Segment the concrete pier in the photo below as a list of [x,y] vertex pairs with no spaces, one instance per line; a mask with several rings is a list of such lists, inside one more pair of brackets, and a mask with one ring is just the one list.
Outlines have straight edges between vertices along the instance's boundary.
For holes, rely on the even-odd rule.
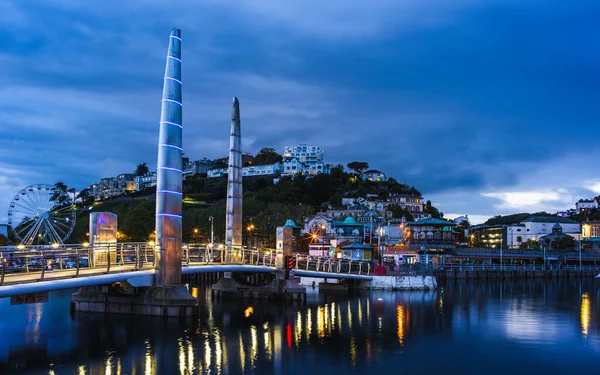
[[149,287],[137,295],[124,293],[121,288],[113,286],[100,286],[80,288],[77,292],[72,295],[72,310],[84,312],[111,313],[133,315],[145,315],[169,317],[180,316],[192,316],[197,315],[197,299],[190,300],[190,294],[186,287],[182,285],[176,286],[163,286]]
[[223,277],[217,283],[212,286],[212,295],[221,298],[227,297],[242,298],[276,299],[293,300],[304,300],[306,297],[306,289],[300,285],[297,279],[290,277],[284,260],[288,257],[292,255],[292,227],[277,227],[277,238],[275,279],[269,284],[262,286],[243,285],[236,281],[234,277]]

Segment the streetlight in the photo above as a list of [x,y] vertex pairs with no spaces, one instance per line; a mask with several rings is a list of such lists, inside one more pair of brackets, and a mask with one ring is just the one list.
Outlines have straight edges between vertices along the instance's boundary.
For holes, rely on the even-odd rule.
[[215,217],[211,216],[207,219],[211,222],[211,247],[213,246],[214,242],[214,218]]
[[325,249],[324,241],[325,242],[326,227],[323,223],[320,228],[323,232],[322,239],[322,257],[324,257]]
[[255,228],[254,224],[250,223],[252,224],[248,225],[247,230],[249,234],[249,236],[248,243],[251,248],[252,246],[252,239],[251,234],[252,232]]
[[383,234],[383,227],[380,226],[378,232],[378,249],[380,257],[380,264],[383,264],[383,251],[381,245],[381,238]]

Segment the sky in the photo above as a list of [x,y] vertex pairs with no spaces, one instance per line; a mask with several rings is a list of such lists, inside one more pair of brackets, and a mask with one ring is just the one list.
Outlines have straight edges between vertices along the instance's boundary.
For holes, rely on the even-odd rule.
[[264,146],[282,151],[287,144],[305,143],[323,146],[327,163],[369,162],[370,166],[417,188],[449,218],[467,214],[474,224],[494,215],[519,212],[554,211],[572,208],[576,200],[600,195],[600,176],[594,162],[600,157],[600,146],[594,139],[600,120],[600,5],[597,1],[521,0],[350,0],[216,0],[194,1],[106,0],[101,2],[5,0],[0,3],[0,222],[6,222],[9,201],[19,190],[31,184],[63,182],[80,190],[104,177],[130,172],[142,161],[155,168],[163,75],[170,31],[175,27],[182,29],[184,128],[183,152],[191,159],[224,157],[228,152],[229,120],[233,95],[240,99],[243,151],[255,153]]

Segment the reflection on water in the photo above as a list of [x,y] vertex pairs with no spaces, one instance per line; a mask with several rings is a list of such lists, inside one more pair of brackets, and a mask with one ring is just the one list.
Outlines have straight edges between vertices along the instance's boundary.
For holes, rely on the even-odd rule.
[[[534,373],[555,373],[562,369],[567,373],[593,368],[600,353],[600,290],[596,281],[580,283],[570,281],[559,283],[472,284],[464,283],[449,284],[438,292],[375,292],[352,296],[335,296],[311,294],[306,305],[287,305],[259,302],[212,301],[206,288],[191,288],[201,301],[200,318],[186,320],[89,314],[69,315],[69,292],[52,293],[49,304],[10,306],[8,301],[0,299],[0,331],[4,334],[0,344],[0,373],[65,374],[268,374],[315,374],[339,371],[362,373],[372,370],[424,373],[452,369],[465,374],[488,373],[499,374],[519,368],[530,362],[535,363]],[[478,366],[469,365],[472,360],[481,361]],[[431,360],[430,353],[435,353],[436,360]],[[461,360],[470,355],[471,361]]]
[[581,299],[580,317],[581,321],[581,331],[583,336],[587,338],[590,321],[590,303],[588,293],[583,293]]

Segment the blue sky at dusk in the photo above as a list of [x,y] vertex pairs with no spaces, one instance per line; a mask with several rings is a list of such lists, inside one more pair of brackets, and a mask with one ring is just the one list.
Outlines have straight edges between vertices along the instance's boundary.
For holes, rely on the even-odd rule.
[[79,190],[104,177],[132,171],[140,161],[155,167],[162,84],[169,33],[174,26],[182,29],[183,49],[184,152],[192,159],[223,157],[227,154],[231,97],[240,99],[244,151],[254,153],[264,146],[282,151],[285,144],[305,143],[323,146],[327,162],[335,164],[359,160],[421,190],[448,218],[467,213],[476,224],[495,214],[568,209],[577,199],[600,194],[600,175],[595,163],[600,157],[600,147],[595,140],[600,118],[600,2],[594,1],[488,0],[441,0],[321,1],[303,0],[111,1],[98,2],[11,0],[0,2],[0,222],[4,222],[11,197],[27,184],[63,182]]

